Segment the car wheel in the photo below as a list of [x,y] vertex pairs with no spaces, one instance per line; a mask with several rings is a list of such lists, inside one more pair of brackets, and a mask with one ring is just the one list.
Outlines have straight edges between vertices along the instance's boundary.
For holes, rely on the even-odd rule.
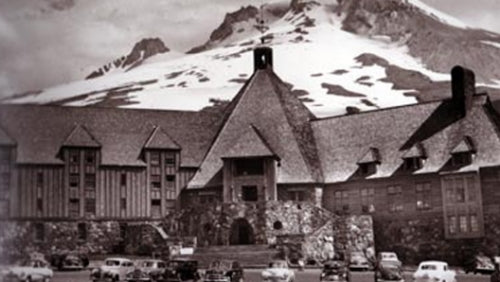
[[47,277],[43,279],[43,282],[50,282],[50,278]]

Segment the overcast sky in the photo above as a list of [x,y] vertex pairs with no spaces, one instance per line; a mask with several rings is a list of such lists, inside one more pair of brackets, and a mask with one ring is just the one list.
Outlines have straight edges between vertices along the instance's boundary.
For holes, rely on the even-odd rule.
[[[0,0],[0,97],[31,90],[35,90],[83,78],[96,68],[120,56],[127,54],[136,42],[145,37],[160,37],[169,48],[184,51],[207,40],[209,33],[220,24],[226,12],[231,12],[246,4],[260,5],[264,0],[90,0]],[[500,0],[421,0],[461,20],[470,26],[479,27],[500,33]]]

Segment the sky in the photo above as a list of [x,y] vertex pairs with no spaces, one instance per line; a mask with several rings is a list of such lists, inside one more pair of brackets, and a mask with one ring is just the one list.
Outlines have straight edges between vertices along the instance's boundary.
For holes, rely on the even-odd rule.
[[[183,52],[206,41],[211,33],[223,20],[225,13],[235,11],[243,5],[251,4],[258,6],[266,0],[94,0],[0,0],[0,97],[28,91],[37,90],[83,78],[102,65],[128,53],[136,42],[146,37],[160,37],[169,48]],[[421,0],[428,4],[461,20],[469,26],[487,29],[500,34],[500,0]]]

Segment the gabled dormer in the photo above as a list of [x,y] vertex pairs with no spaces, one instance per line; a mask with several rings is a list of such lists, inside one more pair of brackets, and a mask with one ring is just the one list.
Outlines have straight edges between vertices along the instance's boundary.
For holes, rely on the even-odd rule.
[[470,136],[464,136],[460,141],[450,152],[451,156],[451,165],[455,167],[465,166],[471,164],[474,156],[476,152],[476,147],[473,140]]
[[426,151],[424,147],[421,143],[416,143],[409,149],[405,152],[402,158],[403,158],[403,166],[404,170],[409,171],[413,171],[421,169],[425,160],[427,157]]
[[372,147],[367,150],[357,162],[357,163],[359,167],[358,171],[361,176],[368,176],[373,174],[376,173],[377,167],[381,162],[381,159],[379,151],[377,148]]
[[276,200],[276,168],[279,164],[280,158],[257,127],[250,125],[245,132],[237,140],[221,157],[223,161],[223,189],[224,201],[236,201],[240,200],[245,201],[272,200]]

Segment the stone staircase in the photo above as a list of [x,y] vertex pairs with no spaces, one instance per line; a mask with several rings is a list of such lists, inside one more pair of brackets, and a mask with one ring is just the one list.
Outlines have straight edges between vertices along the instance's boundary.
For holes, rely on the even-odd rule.
[[267,263],[278,255],[278,250],[269,247],[269,245],[232,245],[230,246],[217,246],[201,247],[197,248],[191,258],[198,260],[199,266],[203,268],[207,267],[211,261],[218,260],[237,260],[244,267],[264,267]]

